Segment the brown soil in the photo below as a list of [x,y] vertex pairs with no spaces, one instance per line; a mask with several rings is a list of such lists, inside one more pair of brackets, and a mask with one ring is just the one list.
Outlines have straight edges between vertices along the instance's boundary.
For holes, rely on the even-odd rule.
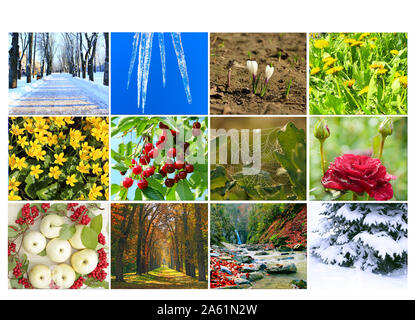
[[[210,38],[210,114],[276,114],[283,115],[306,114],[306,33],[286,33],[282,34],[270,33],[211,33]],[[259,83],[263,83],[265,66],[272,63],[275,69],[270,81],[267,93],[261,98],[258,94],[254,95],[252,91],[250,76],[246,66],[249,51],[252,59],[258,62],[258,73],[261,77]],[[292,80],[288,100],[286,96],[286,92],[289,80]],[[227,88],[229,67],[231,78],[230,88]]]

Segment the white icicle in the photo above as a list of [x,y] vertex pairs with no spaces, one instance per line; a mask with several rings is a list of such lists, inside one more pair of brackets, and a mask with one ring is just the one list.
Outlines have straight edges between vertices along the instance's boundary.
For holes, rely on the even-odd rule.
[[144,34],[145,40],[145,46],[143,63],[142,68],[143,69],[142,74],[141,93],[142,109],[143,114],[146,100],[147,87],[151,58],[152,45],[153,33],[146,33]]
[[166,65],[165,50],[164,37],[164,33],[160,32],[159,31],[158,36],[159,44],[161,61],[162,71],[163,88],[165,87],[166,81]]
[[132,53],[131,56],[130,64],[128,73],[127,88],[128,89],[132,72],[133,70],[137,54],[138,45],[139,39],[139,33],[136,33],[134,36]]
[[181,34],[178,32],[172,32],[171,34],[172,40],[176,55],[180,72],[181,74],[182,79],[188,102],[190,105],[192,102],[192,98],[190,90],[189,79],[187,71],[186,61],[181,39]]
[[138,58],[137,77],[137,107],[140,108],[140,103],[142,86],[143,70],[144,59],[145,53],[145,34],[141,33],[140,37],[139,54]]

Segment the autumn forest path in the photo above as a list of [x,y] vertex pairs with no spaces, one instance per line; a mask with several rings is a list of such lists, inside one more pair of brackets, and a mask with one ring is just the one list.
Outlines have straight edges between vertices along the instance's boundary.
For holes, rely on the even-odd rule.
[[128,273],[124,274],[124,278],[125,282],[118,282],[112,279],[111,288],[118,289],[135,289],[139,288],[146,289],[207,289],[207,281],[199,281],[181,272],[166,267],[162,267],[141,275],[137,275],[134,273]]

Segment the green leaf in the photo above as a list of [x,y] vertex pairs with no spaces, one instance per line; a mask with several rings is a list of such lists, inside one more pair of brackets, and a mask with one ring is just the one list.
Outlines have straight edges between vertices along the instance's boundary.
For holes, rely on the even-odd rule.
[[81,240],[84,246],[87,248],[95,250],[96,246],[97,248],[98,240],[98,233],[93,229],[89,227],[85,226],[82,230],[81,235]]
[[135,191],[134,200],[142,200],[142,196],[143,196],[140,188],[137,187]]
[[179,180],[179,182],[177,184],[176,191],[175,193],[179,201],[180,200],[194,200],[194,195],[190,189],[187,180]]
[[216,166],[216,168],[215,169],[211,171],[210,178],[210,185],[212,190],[224,187],[226,184],[226,183],[228,180],[226,176],[226,169],[222,166]]
[[164,196],[158,190],[154,189],[150,186],[145,189],[141,190],[146,199],[151,200],[164,200]]
[[36,194],[40,200],[48,200],[52,198],[56,192],[58,188],[58,183],[55,183],[51,185],[41,189],[36,192]]
[[69,240],[75,234],[76,230],[75,226],[73,225],[63,224],[61,227],[59,237],[64,240]]
[[112,166],[112,169],[122,172],[125,172],[129,170],[128,166],[127,166],[122,163],[117,163]]
[[111,195],[113,195],[120,191],[121,187],[120,185],[116,184],[111,184]]
[[100,213],[100,215],[98,215],[91,220],[90,227],[99,234],[101,232],[103,224],[103,217]]
[[13,239],[16,238],[19,233],[19,231],[17,231],[16,232],[15,227],[11,226],[8,226],[8,237],[9,239]]

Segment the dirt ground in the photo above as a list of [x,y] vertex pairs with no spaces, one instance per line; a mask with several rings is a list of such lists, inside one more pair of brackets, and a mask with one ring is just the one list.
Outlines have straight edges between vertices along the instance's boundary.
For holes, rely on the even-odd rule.
[[[285,115],[306,114],[306,33],[211,33],[210,38],[210,114],[264,114]],[[272,63],[275,69],[270,81],[267,93],[261,98],[258,93],[253,95],[250,76],[246,64],[248,57],[248,52],[251,52],[251,59],[257,61],[261,84],[263,83],[265,66]],[[288,100],[285,96],[290,79],[291,83]],[[227,89],[229,67],[230,71],[230,85]]]

